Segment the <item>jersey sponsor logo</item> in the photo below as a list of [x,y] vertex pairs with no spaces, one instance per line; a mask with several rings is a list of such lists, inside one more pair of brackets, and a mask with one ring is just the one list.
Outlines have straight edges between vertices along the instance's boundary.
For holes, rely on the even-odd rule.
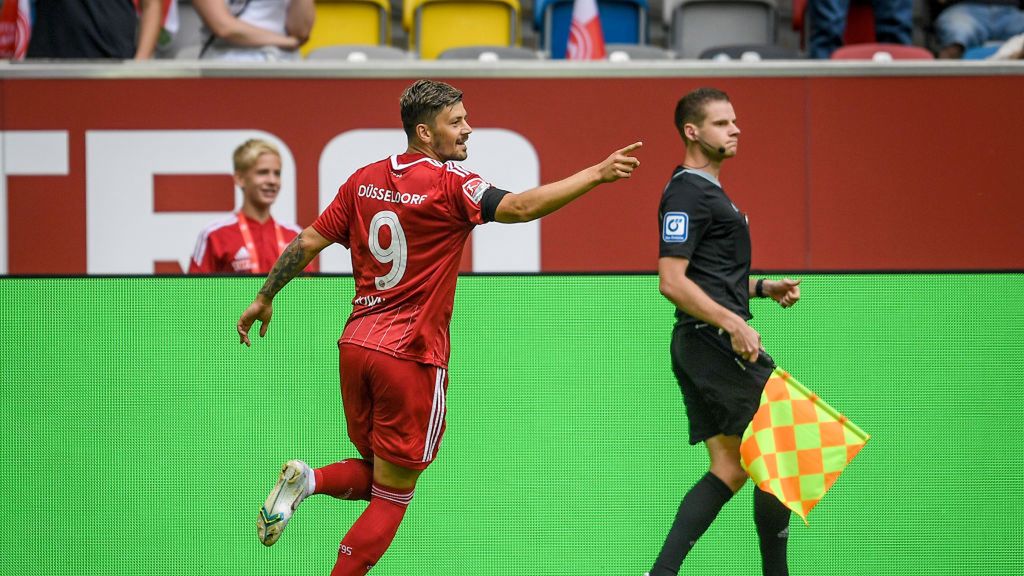
[[370,307],[374,306],[381,303],[385,302],[385,297],[381,296],[361,296],[354,299],[353,302],[354,305],[360,305]]
[[394,191],[371,184],[359,185],[357,193],[358,197],[362,197],[396,203],[418,205],[427,199],[427,195],[404,193]]
[[688,214],[684,212],[669,212],[665,214],[663,225],[663,234],[662,238],[664,242],[673,243],[681,243],[686,241],[688,236]]
[[485,191],[491,186],[482,179],[478,177],[474,177],[466,182],[462,186],[463,190],[467,197],[475,204],[479,204]]

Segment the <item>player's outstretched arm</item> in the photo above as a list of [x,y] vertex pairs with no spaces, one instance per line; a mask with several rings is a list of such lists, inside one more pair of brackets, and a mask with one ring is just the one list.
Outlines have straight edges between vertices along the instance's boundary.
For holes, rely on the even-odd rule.
[[505,223],[514,223],[531,221],[540,218],[557,210],[600,184],[631,177],[634,170],[640,165],[640,160],[630,154],[642,146],[642,142],[636,142],[613,153],[601,163],[589,167],[565,179],[528,190],[518,194],[508,194],[504,196],[495,211],[495,221]]
[[307,227],[286,247],[272,269],[254,301],[243,313],[237,323],[237,331],[240,337],[240,342],[248,346],[252,345],[247,333],[257,319],[261,322],[259,336],[265,337],[272,314],[272,299],[287,283],[304,269],[331,241],[325,238],[312,227]]

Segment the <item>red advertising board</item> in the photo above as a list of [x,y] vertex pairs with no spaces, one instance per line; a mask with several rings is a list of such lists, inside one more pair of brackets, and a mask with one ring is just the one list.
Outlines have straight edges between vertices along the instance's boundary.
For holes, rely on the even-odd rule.
[[[467,165],[501,188],[513,188],[559,179],[600,160],[616,149],[642,139],[641,166],[632,179],[600,187],[520,236],[489,240],[499,256],[531,251],[519,272],[654,271],[657,259],[657,207],[664,184],[683,153],[673,122],[673,108],[682,93],[709,84],[729,92],[742,130],[738,157],[726,163],[720,177],[728,194],[751,219],[755,269],[770,270],[1024,269],[1024,198],[1019,136],[1024,133],[1024,114],[1015,95],[1024,94],[1024,74],[1005,76],[454,78],[448,80],[463,90],[473,134]],[[235,200],[224,169],[206,169],[200,154],[208,142],[251,132],[272,136],[287,149],[294,187],[291,214],[299,225],[309,225],[360,154],[394,143],[382,156],[401,151],[398,98],[410,78],[6,78],[0,81],[0,127],[5,156],[6,250],[7,274],[146,273],[183,266],[202,222],[231,210]],[[166,234],[124,268],[115,266],[119,246],[149,246],[145,237]],[[157,223],[179,212],[192,215],[167,229],[137,221],[150,217]],[[504,270],[501,266],[466,257],[465,270]]]

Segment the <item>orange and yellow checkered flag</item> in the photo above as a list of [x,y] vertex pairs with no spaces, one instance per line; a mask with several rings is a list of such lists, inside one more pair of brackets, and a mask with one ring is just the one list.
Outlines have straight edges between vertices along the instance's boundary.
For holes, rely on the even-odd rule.
[[759,488],[774,495],[807,523],[807,515],[869,439],[868,435],[781,369],[777,368],[770,377],[762,393],[760,407],[743,434],[740,449],[742,465]]

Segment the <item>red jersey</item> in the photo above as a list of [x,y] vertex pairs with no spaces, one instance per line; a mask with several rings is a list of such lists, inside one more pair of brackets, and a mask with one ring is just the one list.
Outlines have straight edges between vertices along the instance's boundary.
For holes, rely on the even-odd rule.
[[189,274],[217,273],[268,274],[283,250],[302,231],[295,226],[276,222],[272,217],[264,223],[260,223],[238,212],[224,219],[212,223],[200,235],[189,266]]
[[442,163],[421,154],[402,154],[360,168],[340,188],[336,197],[312,225],[322,236],[350,248],[356,292],[351,314],[339,341],[386,352],[399,358],[447,368],[450,349],[449,325],[452,314],[457,275],[464,246],[474,226],[485,222],[481,210],[481,198],[490,185],[478,176],[451,162]]

